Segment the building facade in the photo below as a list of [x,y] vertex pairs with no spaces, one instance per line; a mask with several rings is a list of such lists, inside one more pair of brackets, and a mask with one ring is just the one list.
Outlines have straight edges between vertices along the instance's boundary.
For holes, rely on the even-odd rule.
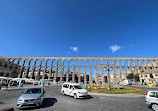
[[14,78],[18,76],[20,69],[20,65],[14,63],[9,61],[6,61],[2,59],[0,59],[0,76],[7,77],[13,77]]

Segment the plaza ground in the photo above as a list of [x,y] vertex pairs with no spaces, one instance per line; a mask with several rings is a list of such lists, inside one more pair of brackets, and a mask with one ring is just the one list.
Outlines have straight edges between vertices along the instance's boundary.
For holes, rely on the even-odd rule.
[[[61,90],[61,86],[57,85],[55,86],[51,86],[45,87],[46,92],[45,94],[45,98],[43,106],[40,108],[34,108],[24,109],[27,110],[37,110],[44,111],[48,110],[49,111],[106,111],[141,111],[139,110],[148,111],[152,111],[152,110],[148,108],[148,106],[144,103],[145,99],[143,95],[139,96],[115,96],[97,95],[90,95],[93,96],[89,99],[77,99],[77,100],[72,97],[67,96],[63,96],[60,92]],[[18,98],[22,93],[25,90],[23,89],[21,90],[16,90],[0,91],[0,109],[6,107],[14,107],[16,111],[17,110],[15,106],[16,106],[16,102]]]

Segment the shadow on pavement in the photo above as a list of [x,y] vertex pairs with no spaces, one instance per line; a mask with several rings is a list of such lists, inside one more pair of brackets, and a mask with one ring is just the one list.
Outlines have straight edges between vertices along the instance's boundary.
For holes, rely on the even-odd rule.
[[39,107],[35,107],[25,108],[20,109],[23,110],[30,110],[43,108],[50,107],[54,105],[57,101],[57,99],[55,98],[44,98],[43,105]]
[[53,106],[57,101],[57,99],[55,98],[44,98],[43,105],[40,107],[43,108]]
[[81,98],[84,99],[90,99],[94,98],[90,95],[88,95],[87,98]]

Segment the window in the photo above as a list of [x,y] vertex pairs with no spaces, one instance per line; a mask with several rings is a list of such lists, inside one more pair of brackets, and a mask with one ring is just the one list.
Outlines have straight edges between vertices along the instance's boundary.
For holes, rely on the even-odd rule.
[[75,85],[75,87],[74,85],[75,89],[84,89],[79,85]]
[[149,97],[154,97],[155,96],[155,92],[151,92],[149,95]]
[[24,93],[27,94],[40,93],[41,93],[41,89],[39,88],[34,88],[30,89],[26,89],[28,90]]
[[70,89],[73,89],[73,87],[74,86],[70,85]]
[[64,88],[68,88],[70,86],[68,84],[64,84],[63,86]]
[[158,98],[158,92],[156,92],[155,95],[156,98]]

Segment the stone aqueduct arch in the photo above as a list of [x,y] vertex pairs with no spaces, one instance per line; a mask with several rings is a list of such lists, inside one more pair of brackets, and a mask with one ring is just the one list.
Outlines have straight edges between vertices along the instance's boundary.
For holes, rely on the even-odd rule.
[[[90,69],[89,82],[91,85],[93,81],[92,78],[92,68],[95,68],[96,74],[96,81],[95,79],[96,84],[99,84],[98,77],[98,68],[101,68],[102,80],[102,84],[105,84],[104,75],[104,71],[103,67],[100,67],[98,61],[100,61],[102,65],[104,61],[104,64],[110,63],[108,64],[115,64],[116,66],[111,67],[113,75],[113,79],[116,79],[120,81],[126,78],[127,76],[127,71],[131,72],[132,70],[133,69],[136,74],[140,74],[142,72],[139,72],[150,68],[151,69],[158,69],[158,58],[141,58],[119,57],[0,57],[0,59],[1,59],[13,62],[18,61],[15,63],[21,65],[20,70],[20,72],[18,76],[21,77],[24,70],[25,70],[25,76],[27,79],[28,75],[29,69],[32,68],[32,74],[31,78],[33,78],[35,70],[35,68],[38,68],[37,75],[41,74],[40,73],[40,69],[43,68],[44,68],[44,74],[48,67],[50,76],[52,73],[52,69],[55,68],[55,72],[54,77],[55,79],[57,76],[58,70],[60,67],[62,73],[60,78],[60,82],[62,82],[63,74],[64,69],[67,68],[66,75],[66,82],[68,82],[68,74],[70,70],[68,69],[72,68],[73,70],[72,78],[72,82],[75,82],[75,70],[77,67],[80,74],[81,68],[84,68],[84,83],[88,83],[86,81],[86,69],[88,68]],[[81,82],[81,76],[79,73],[78,82]],[[76,66],[75,62],[77,59],[79,62],[78,66],[77,64]],[[46,62],[51,61],[51,63],[49,66]],[[88,59],[90,62],[90,64],[88,66],[87,63]],[[67,61],[68,61],[67,65],[64,65],[66,60]],[[84,61],[84,65],[81,65],[81,60],[83,64],[83,60]],[[45,60],[45,64],[43,64],[42,60]],[[37,65],[37,61],[39,61],[39,65]],[[96,63],[92,65],[92,61]],[[73,65],[72,62],[70,65],[70,61],[73,61]],[[22,59],[22,64],[20,64],[20,62]],[[33,61],[32,65],[31,66],[31,61]],[[116,69],[118,70],[116,74]],[[43,79],[44,77],[46,75],[43,75]],[[28,61],[27,63],[26,65],[26,61]],[[153,63],[155,64],[157,65],[153,65]]]

